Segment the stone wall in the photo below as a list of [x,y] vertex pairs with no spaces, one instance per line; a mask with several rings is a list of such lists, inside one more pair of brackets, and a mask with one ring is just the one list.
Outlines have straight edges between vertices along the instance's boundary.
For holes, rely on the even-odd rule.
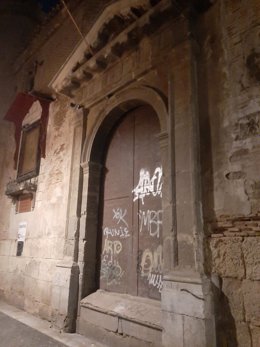
[[202,181],[204,203],[203,207],[206,224],[205,232],[212,235],[209,239],[211,251],[205,261],[205,269],[220,277],[216,308],[219,325],[218,330],[218,346],[260,346],[260,323],[260,292],[259,271],[260,265],[259,212],[260,208],[259,181],[260,162],[259,157],[260,145],[259,114],[260,110],[259,77],[260,31],[260,1],[219,1],[205,14],[203,19],[199,24],[200,41],[203,55],[199,68],[201,135]]
[[260,241],[260,214],[252,216],[235,218],[224,216],[214,225],[215,232],[212,236],[210,244],[212,253],[212,270],[220,276],[221,280],[220,287],[221,293],[217,299],[218,303],[217,311],[218,313],[219,335],[218,335],[220,346],[224,345],[247,346],[258,347],[260,342]]
[[[69,281],[64,264],[59,269],[59,263],[64,262],[64,248],[66,237],[66,227],[71,159],[72,133],[70,127],[72,112],[66,100],[59,99],[53,102],[50,107],[49,121],[47,131],[46,158],[41,158],[40,172],[37,178],[37,188],[34,208],[31,212],[21,213],[15,213],[15,206],[8,197],[4,195],[5,185],[9,179],[15,179],[15,170],[6,170],[2,185],[1,206],[7,206],[3,211],[3,215],[1,220],[0,259],[1,274],[0,291],[1,295],[13,304],[21,307],[30,312],[41,316],[47,319],[55,319],[56,314],[66,315]],[[20,222],[27,222],[27,231],[22,256],[16,256],[17,242],[17,235]],[[8,131],[2,138],[13,139]],[[11,147],[8,141],[5,144],[14,149],[14,140]],[[13,155],[13,151],[10,151],[10,159]],[[13,164],[12,159],[9,164]]]
[[[171,219],[166,213],[164,227],[171,233],[175,217],[177,221],[179,248],[179,265],[189,268],[198,267],[203,258],[200,242],[204,242],[202,228],[198,222],[200,218],[199,183],[194,178],[200,170],[195,152],[196,128],[192,122],[197,122],[196,98],[198,90],[198,111],[200,127],[200,145],[203,201],[202,206],[207,237],[204,268],[207,273],[219,276],[220,280],[216,287],[216,313],[218,329],[218,346],[228,346],[259,347],[260,329],[260,275],[259,271],[260,191],[259,171],[260,131],[259,59],[260,55],[260,5],[258,0],[217,0],[209,10],[189,24],[184,14],[167,25],[167,21],[146,37],[138,38],[138,43],[132,43],[124,56],[117,55],[109,66],[101,67],[91,81],[84,80],[71,69],[64,72],[72,79],[78,78],[78,91],[73,90],[73,102],[83,104],[89,108],[87,138],[93,140],[109,105],[115,107],[118,95],[129,87],[140,88],[146,87],[157,92],[170,108],[177,125],[172,151],[176,151],[176,171],[173,176],[177,183],[177,215]],[[51,88],[51,83],[81,38],[71,23],[65,11],[61,11],[58,18],[50,20],[27,49],[19,58],[14,65],[18,90],[29,91],[31,86],[37,92],[55,95],[56,100],[51,104],[47,136],[46,158],[41,160],[34,211],[16,215],[14,206],[4,193],[7,182],[15,177],[12,158],[15,146],[12,126],[3,121],[0,126],[0,165],[6,169],[0,172],[0,294],[13,303],[45,318],[54,320],[61,327],[67,313],[75,230],[78,220],[76,214],[81,143],[73,138],[75,119],[67,98],[56,96],[62,92],[62,85],[57,84],[57,95]],[[85,5],[75,2],[73,12],[83,33],[89,30],[108,1],[88,1]],[[84,259],[87,190],[84,185],[79,252],[82,267]],[[27,234],[22,258],[16,256],[18,226],[21,221],[27,221]],[[174,324],[168,317],[166,321],[169,334],[167,343],[172,344],[172,336],[180,333],[171,329]],[[173,253],[168,251],[165,257],[165,268],[173,266]],[[198,64],[198,86],[195,86],[195,50]],[[173,93],[168,84],[171,69],[174,78]],[[80,123],[74,137],[81,137],[82,128]],[[83,294],[88,294],[95,288],[90,284]],[[187,164],[192,175],[184,177]],[[165,301],[165,318],[168,314],[169,304]],[[36,61],[38,66],[33,76],[29,74],[35,66]],[[189,214],[187,206],[192,199],[191,207],[193,212]],[[91,270],[89,261],[88,270],[94,278],[95,270]],[[188,159],[194,156],[192,166]],[[169,285],[168,291],[176,288]],[[122,102],[127,100],[124,93]],[[86,147],[93,145],[90,140]],[[186,35],[191,30],[193,35]],[[85,160],[90,158],[86,153]]]

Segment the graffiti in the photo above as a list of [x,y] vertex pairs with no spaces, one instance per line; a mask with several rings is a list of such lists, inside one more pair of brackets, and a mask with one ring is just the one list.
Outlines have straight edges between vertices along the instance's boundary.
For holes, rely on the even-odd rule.
[[160,273],[162,272],[163,263],[162,250],[162,245],[159,245],[155,251],[151,251],[150,249],[145,249],[143,253],[142,254],[140,268],[142,277],[143,276],[148,276],[151,272]]
[[127,227],[111,228],[105,227],[103,230],[103,235],[107,237],[109,236],[114,237],[126,238],[130,236],[129,231]]
[[121,267],[117,258],[120,253],[121,253],[122,249],[122,244],[121,242],[117,240],[113,241],[106,239],[105,238],[104,248],[103,248],[101,264],[101,271],[100,278],[106,280],[107,284],[109,285],[118,283],[118,282],[124,274],[124,272]]
[[142,233],[143,229],[147,229],[151,237],[157,236],[158,239],[160,235],[160,228],[162,224],[162,210],[155,211],[153,210],[149,210],[145,211],[139,210],[138,214],[139,218],[139,231]]
[[158,289],[159,292],[161,293],[163,285],[162,278],[163,263],[162,252],[162,245],[159,245],[156,250],[152,251],[149,249],[145,249],[144,251],[141,255],[141,260],[140,267],[141,277],[146,278],[148,282],[148,284]]
[[143,205],[144,203],[144,197],[148,196],[151,194],[154,196],[158,196],[162,197],[162,169],[161,167],[157,167],[154,172],[153,176],[151,178],[149,171],[144,169],[140,169],[139,180],[138,184],[132,191],[133,194],[134,192],[134,197],[133,201],[135,201],[139,198],[142,202]]
[[125,224],[127,228],[128,226],[128,225],[124,218],[126,216],[127,212],[126,208],[123,213],[123,210],[120,208],[116,208],[118,209],[113,209],[113,213],[114,213],[113,219],[116,219],[117,220],[117,224],[119,224],[121,222]]
[[124,274],[124,272],[119,264],[120,263],[116,260],[112,261],[107,259],[106,255],[102,260],[101,265],[101,274],[100,278],[107,281],[107,285],[117,284]]
[[151,285],[156,288],[157,288],[160,293],[161,293],[163,287],[162,276],[161,274],[157,273],[158,274],[150,273],[149,274],[147,279],[149,284],[150,285]]
[[105,240],[104,248],[102,254],[110,254],[111,256],[112,257],[119,254],[122,250],[122,244],[121,242],[117,240],[113,241],[106,239]]

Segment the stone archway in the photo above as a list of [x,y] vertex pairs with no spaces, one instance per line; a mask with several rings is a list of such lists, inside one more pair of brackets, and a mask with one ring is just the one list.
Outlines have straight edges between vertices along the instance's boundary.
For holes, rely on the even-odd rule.
[[[152,89],[145,87],[140,87],[127,90],[120,93],[111,98],[109,104],[103,112],[99,115],[93,131],[85,144],[82,159],[82,166],[84,170],[83,198],[84,210],[86,207],[85,220],[82,225],[86,230],[81,230],[82,238],[86,239],[84,250],[84,265],[81,298],[83,299],[81,303],[81,310],[83,314],[83,321],[86,316],[85,311],[89,303],[85,300],[96,300],[92,293],[98,293],[98,280],[97,276],[98,270],[96,261],[97,257],[97,235],[100,227],[99,222],[100,188],[101,179],[103,171],[103,159],[108,137],[117,122],[129,111],[141,107],[150,107],[156,115],[159,121],[160,132],[157,137],[158,140],[162,166],[164,171],[164,185],[163,190],[167,190],[169,175],[168,161],[167,110],[165,103],[159,94]],[[153,334],[156,334],[155,340],[161,341],[161,313],[160,302],[156,303],[146,310],[153,312],[150,324],[149,320],[145,323],[148,330],[152,328]],[[165,210],[166,220],[169,213],[166,208],[168,204],[168,194],[165,194],[165,198],[162,199],[162,211]],[[85,325],[81,321],[79,330]],[[164,232],[163,230],[162,245],[164,244]],[[139,306],[144,304],[137,300]],[[117,300],[111,297],[107,300]],[[169,228],[166,221],[166,229]]]
[[[83,221],[81,231],[82,238],[86,240],[84,252],[84,259],[82,259],[84,266],[81,298],[93,293],[97,288],[95,253],[97,240],[98,218],[100,187],[100,182],[103,166],[103,156],[108,136],[116,123],[126,112],[139,106],[148,105],[154,110],[158,117],[160,125],[160,134],[158,135],[161,151],[161,157],[164,174],[164,185],[163,189],[167,190],[169,185],[168,150],[167,119],[167,108],[164,101],[158,93],[152,89],[141,86],[142,87],[125,90],[113,96],[106,108],[99,114],[93,131],[89,138],[85,141],[82,157],[82,165],[84,173],[82,211],[86,211],[82,217]],[[168,194],[165,194],[165,198],[162,203],[163,208],[169,204],[168,200]],[[167,219],[168,211],[166,211],[165,215]],[[166,223],[164,230],[168,227]]]

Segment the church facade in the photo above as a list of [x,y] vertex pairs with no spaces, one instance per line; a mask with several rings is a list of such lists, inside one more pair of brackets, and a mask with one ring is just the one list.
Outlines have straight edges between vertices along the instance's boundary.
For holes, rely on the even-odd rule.
[[[206,1],[134,0],[104,1],[80,1],[61,3],[38,28],[21,52],[16,52],[13,60],[5,62],[12,72],[4,78],[9,84],[9,94],[5,97],[1,111],[0,161],[2,165],[0,180],[0,297],[25,310],[48,320],[68,332],[78,332],[112,346],[131,346],[178,347],[245,346],[258,347],[260,342],[260,183],[259,179],[260,159],[260,62],[260,6],[258,1]],[[18,14],[9,8],[9,18]],[[17,9],[19,1],[13,1]]]

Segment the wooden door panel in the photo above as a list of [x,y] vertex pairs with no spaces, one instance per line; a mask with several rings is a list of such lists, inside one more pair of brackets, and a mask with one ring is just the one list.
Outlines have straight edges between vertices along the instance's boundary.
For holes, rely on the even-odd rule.
[[162,210],[161,203],[162,171],[160,159],[160,150],[157,137],[160,128],[156,114],[151,107],[145,106],[129,112],[123,119],[112,134],[105,161],[106,171],[104,179],[104,192],[102,226],[102,244],[100,258],[101,265],[100,276],[100,288],[111,291],[152,298],[160,300],[160,292],[162,288],[162,268],[163,264],[162,251]]
[[160,157],[160,150],[158,141],[159,125],[158,119],[152,108],[148,107],[143,107],[138,110],[135,123],[134,151],[135,155],[134,160],[134,187],[133,192],[134,210],[137,214],[134,218],[138,235],[138,295],[151,298],[160,299],[160,292],[162,288],[162,268],[163,264],[162,253],[162,209],[161,204],[162,172]]
[[118,292],[121,293],[131,293],[131,289],[129,286],[129,274],[131,270],[131,263],[129,260],[129,255],[133,254],[132,235],[132,213],[131,206],[132,206],[130,197],[128,198],[121,198],[109,200],[106,200],[103,217],[102,238],[101,268],[100,279],[100,288],[105,290]]

